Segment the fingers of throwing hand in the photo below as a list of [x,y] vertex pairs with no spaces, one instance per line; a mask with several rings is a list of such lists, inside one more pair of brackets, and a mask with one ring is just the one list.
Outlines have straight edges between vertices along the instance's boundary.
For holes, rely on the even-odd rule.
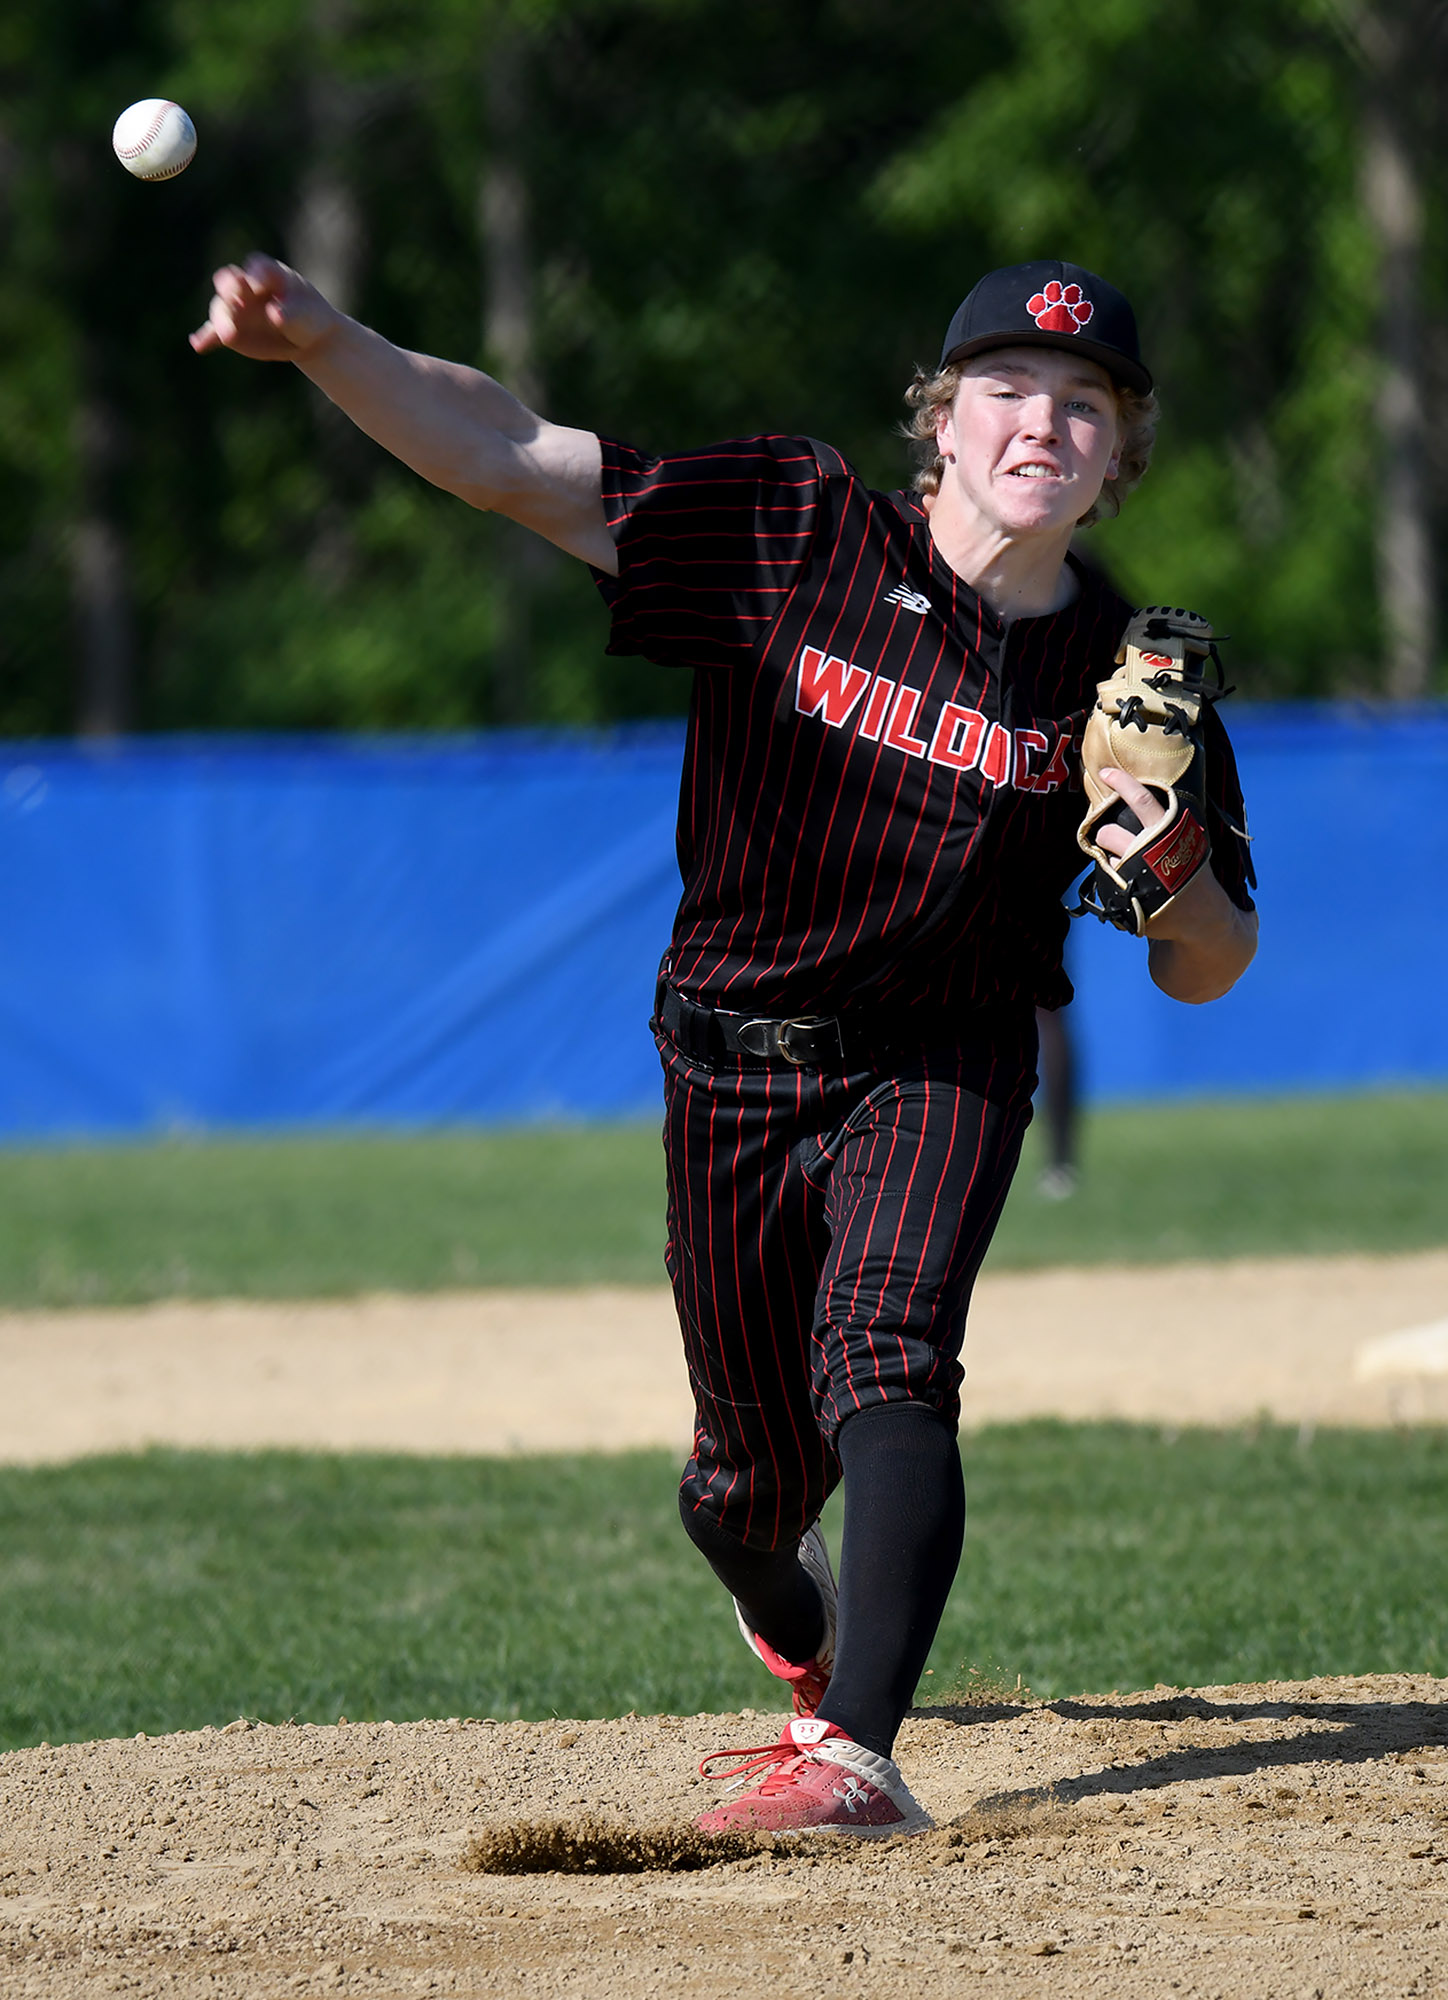
[[213,285],[218,299],[224,301],[233,311],[242,312],[257,304],[261,295],[260,287],[253,282],[247,271],[234,265],[219,268],[213,275]]
[[249,256],[245,265],[223,265],[212,276],[215,290],[207,323],[191,336],[191,345],[200,354],[223,346],[255,360],[292,361],[325,339],[341,319],[303,278],[284,264],[264,255]]
[[190,338],[191,344],[196,351],[204,353],[233,343],[237,336],[236,319],[230,307],[222,296],[213,296],[207,320]]
[[215,289],[206,323],[190,337],[193,350],[203,354],[225,347],[258,359],[282,359],[289,350],[288,315],[284,294],[286,271],[268,259],[251,259],[246,269],[235,265],[223,266],[212,275]]
[[291,274],[288,268],[276,259],[261,253],[253,253],[246,260],[242,273],[257,296],[264,298],[280,298],[285,291],[287,279]]

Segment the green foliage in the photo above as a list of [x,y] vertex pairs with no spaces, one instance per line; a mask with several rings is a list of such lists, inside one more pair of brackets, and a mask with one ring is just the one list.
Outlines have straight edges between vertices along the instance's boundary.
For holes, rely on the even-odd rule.
[[[401,342],[466,359],[484,358],[479,186],[502,141],[489,124],[487,80],[507,52],[522,78],[511,156],[529,192],[535,357],[548,413],[660,449],[767,426],[829,436],[878,484],[903,478],[899,393],[971,279],[992,262],[1064,252],[1115,276],[1137,300],[1167,413],[1150,486],[1096,545],[1130,592],[1203,604],[1236,635],[1235,671],[1255,694],[1372,688],[1379,668],[1371,541],[1374,251],[1358,208],[1355,57],[1326,1],[998,0],[970,9],[917,0],[493,0],[212,0],[53,0],[9,16],[0,35],[0,342],[0,727],[13,734],[66,729],[75,709],[77,524],[98,510],[119,528],[140,661],[134,709],[140,726],[448,726],[516,715],[576,721],[680,707],[684,680],[604,662],[602,616],[581,573],[552,562],[522,582],[508,536],[402,479],[367,441],[342,435],[291,371],[190,355],[184,335],[204,314],[209,269],[254,247],[291,248],[304,191],[323,168],[354,204],[361,228],[357,310]],[[161,187],[133,183],[109,157],[110,121],[133,97],[175,93],[197,116],[202,146],[189,173]],[[527,690],[504,697],[500,624],[523,592],[532,633]],[[1430,245],[1445,228],[1437,164],[1428,176]]]
[[[266,1453],[249,1455],[154,1452],[0,1473],[0,1747],[221,1724],[241,1712],[267,1721],[677,1712],[769,1705],[776,1691],[739,1643],[724,1597],[679,1530],[672,1497],[677,1468],[664,1454],[501,1461]],[[1145,1426],[1039,1424],[988,1429],[964,1443],[971,1516],[965,1560],[919,1699],[950,1691],[974,1663],[1005,1664],[1038,1694],[1378,1671],[1448,1672],[1438,1604],[1448,1577],[1440,1525],[1448,1495],[1448,1439],[1441,1433],[1320,1433],[1306,1446],[1283,1430],[1162,1434]]]
[[[664,1173],[657,1130],[637,1124],[393,1136],[304,1137],[0,1151],[0,1305],[53,1306],[215,1296],[297,1297],[494,1284],[663,1283]],[[1448,1099],[1441,1092],[1414,1095],[1174,1105],[1094,1111],[1084,1119],[1082,1186],[1069,1202],[1046,1202],[1035,1189],[1043,1154],[1033,1132],[989,1257],[991,1269],[1257,1255],[1403,1251],[1448,1243]],[[1163,1206],[1160,1189],[1189,1178],[1191,1198]]]
[[925,237],[950,228],[961,213],[986,219],[991,262],[1065,254],[1115,279],[1135,302],[1164,405],[1156,469],[1119,521],[1092,539],[1129,596],[1203,605],[1235,637],[1234,668],[1253,693],[1319,694],[1372,682],[1377,641],[1372,559],[1373,253],[1359,209],[1353,136],[1355,78],[1344,48],[1286,0],[1264,11],[1254,0],[1120,0],[1084,11],[1065,0],[1017,0],[1000,8],[1011,50],[880,172],[874,196],[883,214]]

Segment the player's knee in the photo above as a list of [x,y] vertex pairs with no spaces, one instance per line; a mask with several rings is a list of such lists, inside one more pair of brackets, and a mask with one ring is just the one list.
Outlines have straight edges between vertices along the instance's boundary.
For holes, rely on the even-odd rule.
[[873,1403],[851,1414],[838,1430],[837,1447],[848,1471],[848,1456],[867,1443],[870,1449],[891,1448],[915,1455],[957,1450],[958,1410],[945,1410],[925,1400],[899,1397]]

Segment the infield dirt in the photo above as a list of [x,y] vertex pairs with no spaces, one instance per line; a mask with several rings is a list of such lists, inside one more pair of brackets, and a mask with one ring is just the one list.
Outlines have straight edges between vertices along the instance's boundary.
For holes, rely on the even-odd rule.
[[589,1825],[605,1830],[614,1866],[630,1832],[684,1829],[710,1793],[694,1766],[707,1751],[771,1740],[781,1718],[757,1715],[530,1724],[464,1720],[338,1727],[233,1725],[175,1737],[16,1751],[0,1760],[0,1989],[17,2000],[68,2000],[83,1993],[232,1996],[580,1994],[615,2000],[657,1995],[959,1995],[1241,2000],[1434,1995],[1448,1978],[1442,1863],[1448,1862],[1448,1682],[1396,1677],[917,1711],[902,1733],[900,1763],[938,1830],[910,1841],[851,1846],[828,1836],[803,1853],[761,1852],[714,1865],[630,1873],[477,1874],[467,1864],[478,1837],[513,1827],[547,1851],[551,1821],[573,1828],[573,1860],[587,1863]]
[[[0,1462],[37,1462],[157,1443],[224,1450],[265,1446],[490,1454],[685,1446],[691,1427],[690,1400],[672,1301],[663,1286],[388,1295],[304,1303],[175,1301],[142,1308],[0,1314]],[[1448,1381],[1360,1377],[1354,1363],[1364,1342],[1448,1316],[1448,1249],[1402,1255],[1238,1260],[1176,1265],[985,1273],[976,1289],[965,1352],[964,1421],[968,1424],[1046,1416],[1228,1425],[1264,1415],[1290,1423],[1377,1424],[1448,1417]]]

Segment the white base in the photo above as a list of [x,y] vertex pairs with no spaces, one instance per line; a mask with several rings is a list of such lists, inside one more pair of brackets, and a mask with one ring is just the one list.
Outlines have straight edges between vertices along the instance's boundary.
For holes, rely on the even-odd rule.
[[1357,1350],[1354,1361],[1354,1375],[1360,1380],[1448,1376],[1448,1318],[1418,1327],[1407,1329],[1363,1343]]

